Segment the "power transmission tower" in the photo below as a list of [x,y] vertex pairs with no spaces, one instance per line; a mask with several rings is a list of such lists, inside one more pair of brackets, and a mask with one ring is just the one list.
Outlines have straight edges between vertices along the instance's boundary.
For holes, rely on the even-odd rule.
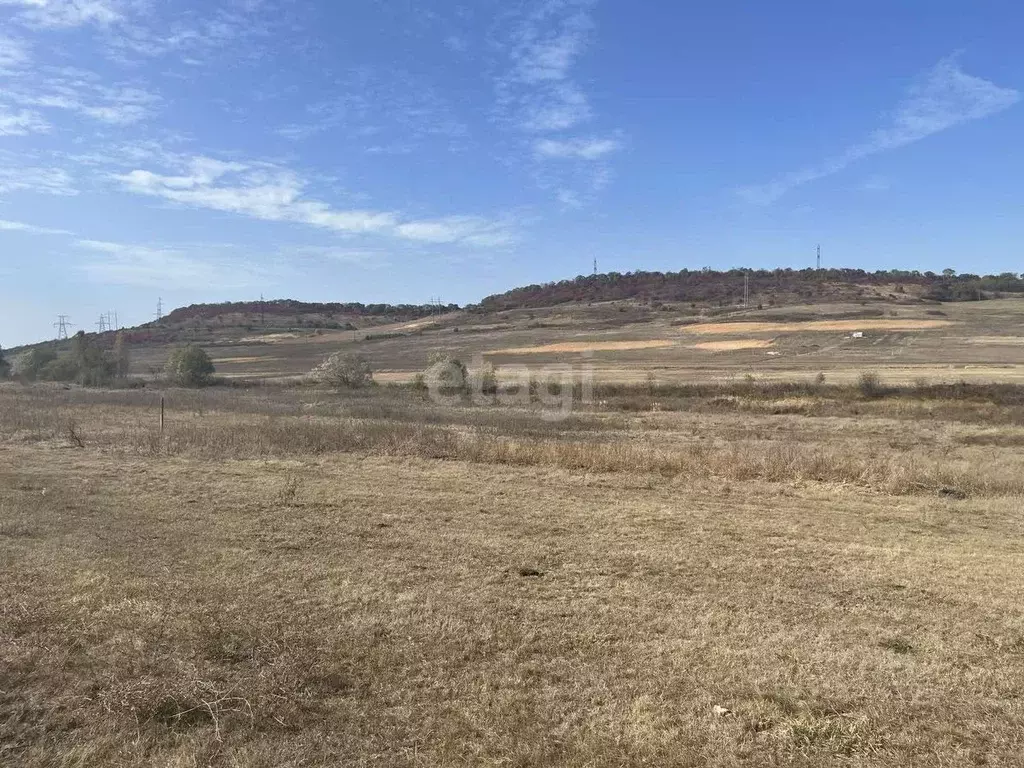
[[106,320],[107,330],[121,330],[118,321],[118,316],[116,311],[108,311],[106,314]]
[[593,273],[595,277],[598,275],[598,265],[596,257],[594,260],[593,269]]
[[817,247],[817,270],[820,271],[822,267],[821,254],[821,248],[820,243]]
[[158,322],[162,320],[163,315],[163,311],[162,298],[158,298],[156,317]]
[[108,320],[107,316],[101,314],[96,324],[98,329],[98,333],[102,334],[108,330]]
[[53,326],[58,329],[57,338],[59,340],[64,340],[68,339],[68,328],[73,327],[73,324],[69,322],[69,317],[62,314],[58,316],[58,320]]

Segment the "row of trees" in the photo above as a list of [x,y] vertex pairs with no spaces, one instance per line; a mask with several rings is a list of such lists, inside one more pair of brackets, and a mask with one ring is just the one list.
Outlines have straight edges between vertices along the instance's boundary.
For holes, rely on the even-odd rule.
[[130,355],[124,335],[119,333],[111,350],[103,349],[91,342],[83,331],[72,337],[70,351],[62,354],[51,345],[40,345],[22,354],[8,368],[8,372],[25,381],[75,382],[84,386],[106,386],[129,375]]
[[594,302],[636,299],[683,302],[715,302],[732,299],[742,294],[745,279],[749,281],[750,294],[792,294],[808,297],[835,293],[839,286],[919,286],[928,298],[950,301],[977,300],[999,293],[1024,293],[1024,278],[1015,273],[984,276],[957,273],[950,268],[941,273],[900,270],[884,270],[873,272],[857,269],[750,270],[740,269],[721,271],[706,268],[701,270],[681,270],[677,272],[654,272],[608,273],[519,288],[483,299],[478,308],[491,311],[508,309],[545,307],[571,302]]
[[[24,352],[13,361],[9,361],[0,347],[0,379],[14,377],[27,382],[39,381],[73,383],[91,387],[110,386],[129,377],[131,357],[124,333],[118,334],[112,348],[104,349],[94,344],[84,332],[80,332],[71,339],[70,349],[62,353],[52,345],[41,345]],[[215,367],[207,352],[193,344],[172,351],[165,367],[165,376],[168,382],[182,387],[202,387],[213,383]]]

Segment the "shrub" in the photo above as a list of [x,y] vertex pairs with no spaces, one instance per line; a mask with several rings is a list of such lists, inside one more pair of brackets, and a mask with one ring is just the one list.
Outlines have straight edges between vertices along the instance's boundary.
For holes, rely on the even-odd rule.
[[37,373],[36,378],[43,381],[58,382],[72,382],[79,378],[79,367],[71,357],[65,355],[51,361],[42,367]]
[[207,386],[212,383],[212,377],[215,371],[215,366],[206,351],[191,344],[173,351],[165,367],[165,374],[169,381],[179,386],[188,387],[200,387]]
[[885,388],[879,375],[874,372],[866,372],[861,374],[858,380],[857,386],[860,392],[864,397],[873,399],[885,395]]
[[42,369],[57,358],[56,351],[48,347],[36,347],[19,355],[14,364],[14,375],[26,381],[35,381],[39,376]]
[[426,380],[429,388],[434,389],[440,394],[445,395],[465,394],[469,392],[470,380],[467,368],[464,363],[444,353],[433,353],[430,358],[430,365],[426,372]]
[[329,356],[319,365],[311,371],[310,377],[319,383],[336,388],[362,388],[372,383],[372,371],[365,359],[357,355],[336,352]]

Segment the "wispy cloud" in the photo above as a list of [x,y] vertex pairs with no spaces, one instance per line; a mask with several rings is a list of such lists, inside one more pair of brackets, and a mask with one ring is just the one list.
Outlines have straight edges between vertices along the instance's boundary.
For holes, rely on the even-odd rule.
[[78,194],[71,176],[64,168],[24,166],[6,166],[0,165],[0,195],[23,191],[28,191],[46,194],[73,196]]
[[9,112],[0,105],[0,136],[22,136],[37,133],[44,133],[50,131],[50,124],[36,112],[22,109],[16,112]]
[[741,196],[756,204],[771,204],[793,189],[840,172],[856,162],[871,156],[903,147],[965,123],[990,117],[1015,105],[1021,98],[1020,92],[965,73],[961,68],[957,55],[941,60],[911,89],[902,103],[898,106],[888,124],[876,131],[865,141],[818,165],[787,174],[767,184],[740,189]]
[[65,230],[49,228],[16,221],[4,220],[0,220],[0,231],[11,231],[42,235],[70,235],[73,234]]
[[238,214],[266,221],[295,223],[348,235],[385,235],[409,240],[480,247],[496,247],[510,243],[514,238],[512,221],[472,216],[454,216],[435,220],[405,221],[395,212],[358,209],[339,210],[324,202],[305,197],[306,183],[295,171],[265,163],[226,162],[204,157],[193,158],[177,175],[162,175],[144,169],[114,176],[129,190],[139,194],[161,198],[187,206]]
[[336,87],[337,94],[309,105],[301,118],[278,129],[278,134],[291,140],[301,141],[324,133],[338,133],[344,135],[348,143],[363,147],[363,151],[376,154],[405,154],[430,142],[451,150],[462,149],[469,137],[469,129],[445,98],[424,78],[410,72],[386,72],[363,69],[343,79]]
[[78,248],[97,254],[79,264],[79,268],[93,282],[112,285],[189,290],[207,289],[214,285],[225,289],[251,287],[267,283],[268,273],[239,258],[215,253],[219,249],[209,247],[175,248],[91,240],[78,240],[75,244]]
[[31,61],[31,56],[29,44],[23,40],[6,35],[0,33],[0,74],[5,74],[10,70],[22,68]]
[[31,26],[50,28],[73,27],[89,24],[107,25],[120,19],[122,3],[111,0],[0,0],[0,5],[13,6],[20,10],[19,15],[22,21]]
[[520,130],[533,133],[567,130],[589,120],[593,116],[589,100],[572,75],[573,67],[590,42],[593,26],[591,13],[595,0],[541,0],[532,5],[524,15],[513,22],[507,38],[502,45],[508,56],[509,68],[497,79],[498,107],[503,119]]
[[577,208],[591,200],[612,178],[608,162],[612,153],[622,148],[618,138],[578,134],[583,125],[594,120],[594,110],[576,72],[579,61],[593,42],[595,26],[592,16],[596,0],[536,0],[527,4],[525,12],[513,18],[506,35],[498,41],[497,47],[504,54],[507,65],[496,79],[497,109],[500,123],[521,135],[520,144],[527,155],[534,177],[541,188],[550,190],[564,207]]
[[592,138],[576,138],[564,140],[552,139],[540,139],[535,144],[535,150],[538,155],[551,158],[570,159],[596,160],[620,149],[620,142],[614,139],[590,137]]
[[112,125],[128,125],[142,121],[154,115],[161,102],[159,97],[136,85],[106,85],[94,74],[80,70],[45,68],[38,71],[23,73],[6,86],[2,96],[11,103],[35,110],[62,110],[79,114],[93,120]]

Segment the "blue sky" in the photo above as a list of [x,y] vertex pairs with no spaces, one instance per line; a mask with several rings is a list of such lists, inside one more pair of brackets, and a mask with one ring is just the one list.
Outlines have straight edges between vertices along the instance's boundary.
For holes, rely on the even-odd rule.
[[587,273],[596,257],[601,270],[808,266],[820,241],[831,265],[986,272],[1024,271],[1024,104],[1023,7],[1014,2],[866,2],[705,3],[538,0],[416,3],[406,0],[0,0],[0,343],[8,346],[51,336],[58,312],[90,331],[101,313],[116,309],[123,325],[151,320],[157,306],[259,297],[372,302],[470,302],[515,286]]

